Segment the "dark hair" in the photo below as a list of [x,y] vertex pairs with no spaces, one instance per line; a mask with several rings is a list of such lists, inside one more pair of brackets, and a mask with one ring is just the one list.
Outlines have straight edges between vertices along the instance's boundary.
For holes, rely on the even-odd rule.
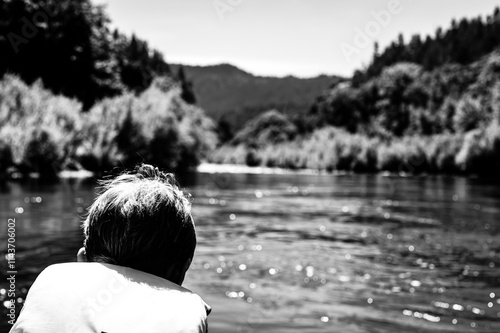
[[83,224],[85,239],[84,244],[88,261],[100,262],[129,267],[162,277],[167,278],[168,271],[173,266],[181,268],[189,264],[193,256],[196,245],[196,237],[194,224],[190,211],[190,203],[184,194],[178,187],[172,174],[162,172],[157,168],[143,163],[132,172],[122,174],[113,179],[102,181],[100,193],[90,208],[88,215]]

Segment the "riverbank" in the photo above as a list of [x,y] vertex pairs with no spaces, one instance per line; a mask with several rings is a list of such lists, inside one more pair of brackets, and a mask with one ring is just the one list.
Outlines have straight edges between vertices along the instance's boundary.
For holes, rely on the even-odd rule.
[[493,121],[487,128],[473,130],[463,134],[442,134],[430,136],[414,136],[398,137],[388,140],[351,133],[335,127],[326,127],[315,131],[310,135],[289,141],[264,145],[228,144],[219,148],[207,158],[209,163],[246,165],[256,167],[298,170],[314,170],[330,172],[381,173],[402,174],[434,174],[495,176],[500,166],[500,125]]

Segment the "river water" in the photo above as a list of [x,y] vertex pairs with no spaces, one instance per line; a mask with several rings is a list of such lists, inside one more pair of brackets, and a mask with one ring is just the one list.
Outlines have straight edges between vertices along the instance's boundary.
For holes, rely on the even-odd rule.
[[[375,175],[239,174],[211,174],[197,173],[179,180],[181,185],[192,194],[194,219],[197,225],[198,245],[194,260],[184,285],[202,296],[214,309],[208,320],[211,332],[500,332],[500,182],[490,180],[436,177],[401,178]],[[50,264],[75,260],[76,253],[82,242],[80,225],[81,217],[94,198],[94,179],[46,183],[36,180],[0,184],[0,240],[1,244],[0,301],[5,302],[7,266],[4,257],[7,251],[7,220],[16,218],[17,309],[21,307],[27,291],[39,272]],[[0,332],[8,332],[7,310],[2,304]]]

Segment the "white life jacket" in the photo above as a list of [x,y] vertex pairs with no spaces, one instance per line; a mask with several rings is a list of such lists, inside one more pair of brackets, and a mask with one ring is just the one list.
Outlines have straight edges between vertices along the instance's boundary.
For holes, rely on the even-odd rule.
[[23,309],[10,333],[104,333],[173,332],[199,333],[207,331],[207,317],[211,309],[199,296],[184,288],[165,279],[130,268],[107,264],[95,263],[66,263],[49,266],[36,279],[29,291]]

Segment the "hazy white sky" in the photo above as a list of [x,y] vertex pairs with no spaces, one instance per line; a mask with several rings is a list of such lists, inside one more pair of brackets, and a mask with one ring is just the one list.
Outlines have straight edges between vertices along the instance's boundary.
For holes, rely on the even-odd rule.
[[[434,33],[438,26],[448,27],[453,18],[485,16],[493,13],[494,7],[500,6],[500,0],[205,0],[94,0],[94,2],[107,4],[109,14],[114,26],[128,34],[135,33],[155,48],[163,52],[167,62],[200,65],[220,63],[230,63],[257,75],[285,76],[289,74],[302,77],[308,77],[323,74],[351,75],[354,70],[368,63],[373,53],[373,41],[378,40],[382,48],[395,39],[401,31],[407,41],[415,32],[425,35]],[[392,1],[400,2],[399,6],[377,29],[373,12],[379,13],[388,9]],[[367,24],[373,36],[366,47],[355,43],[356,31],[367,29]],[[356,53],[347,44],[357,48]]]

